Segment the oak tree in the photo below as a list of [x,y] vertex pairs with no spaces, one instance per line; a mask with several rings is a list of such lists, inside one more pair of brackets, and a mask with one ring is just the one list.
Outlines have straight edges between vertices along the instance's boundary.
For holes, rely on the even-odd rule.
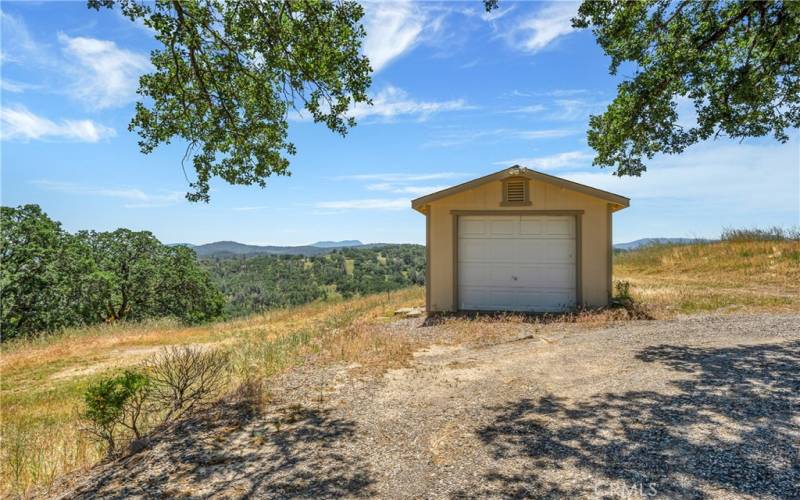
[[209,182],[216,176],[231,184],[264,186],[269,175],[289,175],[289,157],[297,151],[288,136],[290,115],[304,113],[343,136],[356,123],[350,112],[354,104],[370,102],[366,92],[371,82],[369,61],[360,51],[365,32],[361,22],[363,8],[355,1],[303,0],[264,1],[258,0],[159,0],[152,2],[137,0],[88,0],[89,7],[97,9],[118,7],[125,16],[150,28],[161,47],[151,52],[152,71],[140,77],[138,92],[141,96],[129,128],[139,133],[141,151],[148,154],[161,145],[180,138],[187,143],[184,160],[190,158],[196,174],[186,198],[193,201],[209,201]]

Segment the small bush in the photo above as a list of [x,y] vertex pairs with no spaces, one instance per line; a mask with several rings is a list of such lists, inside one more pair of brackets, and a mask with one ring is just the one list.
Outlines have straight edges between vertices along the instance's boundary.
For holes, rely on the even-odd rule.
[[91,384],[84,394],[84,400],[86,408],[81,417],[86,424],[85,428],[89,433],[106,444],[108,453],[113,455],[122,439],[129,439],[131,435],[138,440],[142,434],[142,427],[147,416],[145,405],[151,385],[151,381],[144,373],[133,371],[127,371],[114,377],[103,379]]
[[721,240],[726,241],[740,242],[753,241],[777,241],[800,240],[800,228],[791,228],[785,229],[778,226],[774,226],[769,228],[743,228],[739,229],[731,228],[724,228],[721,236]]
[[640,320],[645,319],[649,320],[654,318],[648,308],[633,299],[631,295],[631,285],[629,281],[623,280],[619,280],[614,283],[615,294],[611,302],[612,308],[617,308],[624,309],[628,319]]
[[614,285],[616,293],[615,298],[620,301],[632,301],[630,294],[630,282],[623,280],[617,280]]
[[228,355],[221,351],[207,350],[186,346],[176,346],[165,349],[143,364],[144,368],[153,382],[153,388],[150,395],[151,400],[158,410],[163,411],[162,422],[178,419],[186,414],[198,409],[211,402],[219,393],[226,381],[228,372]]
[[102,379],[89,386],[84,395],[85,409],[81,415],[84,431],[107,446],[107,454],[112,455],[132,441],[138,442],[156,426],[178,419],[203,407],[214,400],[224,386],[228,371],[228,356],[220,351],[208,351],[186,346],[166,348],[151,359],[143,362],[136,371],[129,370],[115,376]]

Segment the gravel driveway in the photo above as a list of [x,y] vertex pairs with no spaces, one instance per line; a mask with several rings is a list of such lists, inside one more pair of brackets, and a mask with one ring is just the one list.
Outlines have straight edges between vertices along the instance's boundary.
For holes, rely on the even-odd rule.
[[[352,366],[296,371],[283,379],[268,414],[253,414],[236,405],[222,406],[161,436],[153,448],[115,463],[98,467],[59,492],[64,497],[191,496],[449,498],[475,497],[604,498],[797,498],[800,493],[800,315],[728,315],[631,322],[591,329],[573,325],[545,327],[517,324],[509,338],[489,346],[434,346],[417,354],[411,367],[390,371],[379,379],[358,376]],[[406,320],[389,328],[407,328],[410,335],[437,336],[447,326],[427,326],[420,320]]]

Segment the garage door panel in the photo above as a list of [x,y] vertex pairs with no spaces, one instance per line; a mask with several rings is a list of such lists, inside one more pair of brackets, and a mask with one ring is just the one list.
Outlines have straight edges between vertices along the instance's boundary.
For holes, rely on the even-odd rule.
[[557,265],[533,265],[519,266],[512,271],[517,280],[512,280],[514,285],[521,287],[534,288],[532,287],[549,288],[555,287],[557,288],[574,289],[576,281],[574,265],[566,264],[559,264]]
[[461,237],[480,236],[485,236],[487,232],[486,225],[487,225],[487,221],[483,219],[473,218],[467,219],[460,222],[459,229],[459,234]]
[[576,300],[576,262],[575,219],[570,216],[460,216],[459,222],[458,262],[459,308],[472,310],[561,311],[574,307]]
[[519,220],[515,218],[497,218],[497,220],[492,220],[489,225],[491,236],[513,236],[519,233],[518,232]]
[[460,285],[467,287],[502,288],[549,288],[574,289],[575,281],[575,267],[568,264],[554,265],[528,265],[479,263],[475,265],[465,265],[460,275]]
[[550,218],[546,223],[544,233],[550,236],[563,236],[574,237],[574,218],[571,217],[567,218]]
[[543,227],[545,222],[543,218],[539,217],[521,217],[520,228],[520,235],[525,236],[537,236],[541,235],[543,231]]
[[541,240],[524,239],[515,241],[514,245],[515,249],[515,261],[522,263],[575,263],[575,247],[574,240],[570,239],[555,239]]
[[[500,311],[500,310],[517,311],[557,312],[566,310],[574,306],[573,291],[566,290],[534,291],[502,290],[477,287],[478,288],[463,288],[462,309],[471,310]],[[535,305],[535,309],[530,308]]]

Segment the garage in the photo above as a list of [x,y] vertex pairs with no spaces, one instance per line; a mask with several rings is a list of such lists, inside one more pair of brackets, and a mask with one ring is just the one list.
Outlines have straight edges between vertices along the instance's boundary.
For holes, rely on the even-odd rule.
[[608,306],[612,290],[612,227],[613,213],[629,206],[629,198],[519,166],[514,166],[413,200],[411,207],[426,216],[426,310],[431,311],[487,311],[562,312],[588,307]]
[[497,310],[554,312],[573,309],[577,302],[575,217],[567,215],[557,216],[496,215],[472,216],[459,216],[458,237],[458,291],[459,309],[493,311]]

